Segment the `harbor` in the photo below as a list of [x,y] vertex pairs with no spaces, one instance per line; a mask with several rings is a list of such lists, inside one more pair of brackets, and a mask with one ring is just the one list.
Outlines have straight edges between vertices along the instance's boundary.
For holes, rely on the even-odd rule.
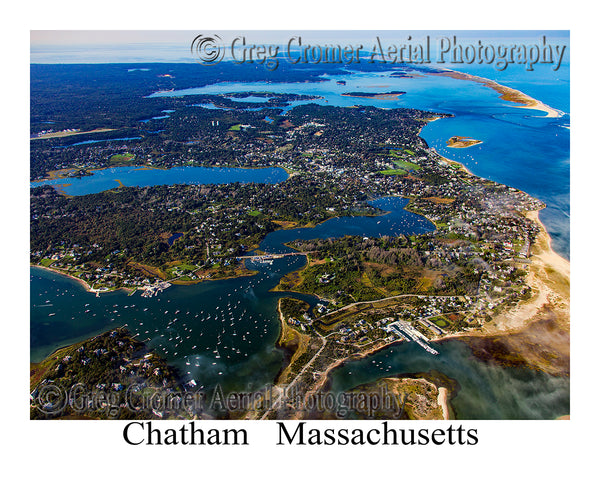
[[406,321],[398,320],[383,327],[387,332],[394,333],[401,338],[408,342],[413,341],[429,353],[433,355],[437,355],[440,353],[427,344],[429,339]]
[[142,290],[141,297],[148,297],[157,296],[161,292],[165,290],[172,285],[168,282],[162,281],[158,281],[151,285],[145,285],[139,289]]

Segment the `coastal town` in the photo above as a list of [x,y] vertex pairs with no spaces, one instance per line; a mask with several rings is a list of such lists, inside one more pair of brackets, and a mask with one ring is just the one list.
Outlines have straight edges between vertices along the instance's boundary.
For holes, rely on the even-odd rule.
[[[333,261],[330,271],[322,271],[319,282],[310,286],[296,285],[292,289],[325,296],[335,285],[337,292],[328,302],[328,310],[334,310],[354,301],[371,300],[403,294],[421,295],[435,288],[435,295],[426,296],[425,313],[433,312],[441,294],[459,294],[461,306],[450,322],[441,310],[434,333],[438,335],[451,325],[451,330],[481,326],[487,317],[526,296],[528,289],[524,281],[530,247],[540,228],[524,216],[526,212],[543,208],[543,204],[519,190],[478,178],[440,157],[416,136],[424,123],[433,117],[414,111],[387,112],[374,109],[345,109],[333,115],[328,107],[306,106],[291,111],[280,128],[281,136],[271,135],[270,142],[242,143],[263,161],[259,166],[281,166],[292,172],[288,180],[273,188],[269,185],[239,185],[233,196],[230,186],[195,186],[147,187],[141,192],[123,192],[123,204],[139,218],[162,210],[169,220],[159,223],[164,230],[171,221],[175,227],[157,238],[156,248],[167,261],[161,265],[137,255],[126,243],[112,240],[113,230],[99,232],[93,243],[84,243],[91,233],[81,218],[88,207],[98,211],[106,194],[96,194],[93,203],[83,204],[89,196],[66,198],[45,187],[32,190],[32,245],[48,244],[52,237],[40,233],[50,229],[57,241],[46,248],[32,250],[32,262],[79,278],[96,294],[118,288],[142,291],[144,295],[155,295],[172,283],[192,283],[229,276],[250,275],[252,254],[247,254],[266,234],[282,227],[313,225],[336,216],[352,214],[379,214],[366,200],[384,196],[397,196],[409,199],[408,210],[428,218],[436,227],[435,231],[410,239],[394,240],[402,250],[410,249],[416,260],[369,260],[397,268],[424,268],[430,273],[438,271],[429,287],[386,290],[385,277],[378,293],[373,287],[368,297],[355,296]],[[299,241],[291,245],[300,252],[310,250],[309,261],[325,258],[344,259],[338,252],[330,253],[327,247]],[[355,239],[352,254],[377,247],[379,240]],[[367,136],[378,152],[358,154],[355,147]],[[342,342],[364,337],[346,332]],[[378,129],[369,129],[370,120],[378,119]],[[135,196],[143,196],[144,204],[139,207]],[[291,148],[271,147],[277,141]],[[75,244],[77,228],[84,230]],[[351,133],[360,125],[362,136]],[[420,309],[408,318],[419,318]],[[347,130],[340,141],[339,129]],[[421,326],[430,336],[433,329]],[[57,235],[62,229],[69,237]],[[398,130],[398,121],[406,127]],[[57,207],[65,213],[56,215]],[[465,271],[457,277],[457,269]]]
[[[348,107],[292,103],[318,98],[250,91],[244,93],[186,97],[142,97],[135,107],[136,118],[124,114],[107,125],[109,136],[99,139],[95,123],[67,129],[59,122],[55,130],[66,135],[48,136],[50,128],[33,131],[30,209],[30,264],[75,278],[97,297],[118,290],[158,301],[174,285],[185,286],[226,279],[251,280],[260,271],[279,272],[281,260],[301,259],[293,270],[281,275],[272,291],[284,296],[277,301],[281,332],[277,344],[288,358],[273,382],[283,392],[291,385],[305,397],[327,388],[329,373],[350,358],[362,358],[391,345],[410,344],[437,358],[440,341],[454,336],[483,334],[515,310],[551,298],[558,304],[552,285],[540,285],[538,252],[546,248],[547,234],[535,214],[546,205],[521,190],[473,175],[462,166],[441,156],[420,137],[421,130],[430,122],[450,115],[404,108],[386,109],[356,105]],[[112,166],[160,169],[178,167],[281,168],[287,177],[279,182],[180,184],[124,187],[121,183],[98,193],[67,195],[66,186]],[[404,200],[402,222],[423,222],[417,232],[397,226],[376,235],[299,236],[286,244],[291,253],[260,246],[269,235],[302,227],[307,233],[333,219],[369,217],[380,223],[389,211],[375,205],[378,199]],[[279,405],[234,413],[235,418],[302,418],[307,412],[282,413]],[[455,135],[452,146],[469,147],[479,142]],[[285,292],[316,299],[314,305],[286,296]],[[178,382],[187,389],[196,385],[183,376]],[[258,98],[267,102],[259,108],[249,100]],[[65,182],[42,186],[43,179]]]

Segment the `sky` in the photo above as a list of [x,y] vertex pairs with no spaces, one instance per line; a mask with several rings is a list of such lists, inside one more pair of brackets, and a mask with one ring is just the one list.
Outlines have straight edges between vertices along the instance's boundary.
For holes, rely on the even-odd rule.
[[379,36],[386,45],[407,43],[410,35],[414,44],[429,35],[435,48],[438,38],[455,36],[462,42],[469,43],[480,39],[500,44],[519,43],[540,43],[543,34],[556,43],[569,44],[569,31],[474,31],[458,30],[450,31],[430,30],[401,31],[381,30],[295,30],[219,30],[215,31],[167,30],[30,30],[30,63],[125,63],[148,62],[192,62],[196,60],[190,53],[191,42],[199,34],[220,36],[226,47],[237,37],[245,37],[247,44],[274,44],[285,45],[292,36],[301,36],[304,44],[357,44],[372,45]]

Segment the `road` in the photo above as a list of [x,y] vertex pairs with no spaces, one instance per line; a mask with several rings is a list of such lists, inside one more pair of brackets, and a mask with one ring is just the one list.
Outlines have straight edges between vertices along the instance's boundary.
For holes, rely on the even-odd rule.
[[314,320],[321,320],[326,317],[340,312],[350,308],[357,305],[368,304],[373,304],[399,298],[408,297],[431,298],[452,298],[458,295],[444,295],[432,296],[416,294],[403,294],[401,295],[387,297],[382,299],[365,301],[356,302],[345,306],[321,316]]

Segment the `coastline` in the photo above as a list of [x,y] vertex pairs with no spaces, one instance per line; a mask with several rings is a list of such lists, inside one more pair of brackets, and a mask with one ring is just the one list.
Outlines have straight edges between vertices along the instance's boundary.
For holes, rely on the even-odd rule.
[[536,293],[531,299],[519,303],[511,309],[498,314],[488,323],[484,325],[481,331],[465,331],[442,336],[431,341],[436,342],[441,342],[449,339],[471,337],[488,337],[498,335],[510,335],[521,333],[534,322],[535,318],[545,305],[552,305],[553,309],[565,314],[558,319],[558,325],[568,330],[570,326],[569,310],[570,304],[570,262],[562,257],[551,248],[551,238],[539,217],[539,210],[527,211],[526,217],[532,220],[540,227],[540,231],[531,247],[531,262],[530,271],[527,277],[527,283]]
[[460,80],[465,80],[479,83],[500,93],[500,98],[503,100],[520,104],[521,105],[511,105],[518,108],[523,108],[537,110],[546,113],[546,118],[558,118],[562,116],[563,112],[553,108],[534,98],[516,89],[500,84],[496,81],[454,70],[448,70],[440,72],[431,72],[427,75],[444,76]]
[[[43,269],[44,270],[71,278],[81,284],[87,292],[97,294],[112,292],[120,290],[124,290],[131,295],[139,288],[121,287],[104,290],[94,289],[89,283],[82,279],[74,276],[62,270],[52,268],[41,265],[34,264],[30,264],[30,267]],[[194,285],[208,281],[215,281],[254,276],[258,272],[254,270],[246,270],[246,273],[242,273],[238,275],[232,275],[224,277],[214,278],[207,278],[198,280],[186,281],[178,281],[177,279],[171,280],[161,280],[172,285],[185,286],[189,286]]]
[[[544,310],[549,308],[554,317],[548,331],[542,331],[542,338],[535,332],[534,336],[537,347],[543,350],[542,354],[561,355],[566,356],[568,364],[570,355],[570,341],[556,335],[556,331],[569,335],[570,327],[570,262],[554,251],[551,246],[551,238],[546,228],[539,218],[539,210],[526,211],[525,216],[537,224],[540,230],[531,248],[531,262],[527,279],[527,283],[535,293],[534,297],[496,315],[478,331],[473,330],[447,334],[430,340],[433,344],[453,339],[462,340],[501,336],[510,339],[526,332],[528,328],[545,321]],[[395,341],[387,344],[374,346],[364,351],[355,353],[347,357],[336,360],[325,369],[316,383],[311,387],[310,392],[314,393],[329,384],[331,373],[347,362],[371,355],[399,343]],[[558,374],[542,362],[546,359],[536,351],[527,351],[527,345],[517,339],[515,346],[524,348],[519,352],[529,368],[536,368],[554,374]],[[440,393],[439,401],[443,401],[444,419],[448,414],[449,401],[446,393]],[[460,163],[440,156],[444,162],[461,166],[469,175],[476,176]]]
[[448,395],[448,391],[446,387],[439,387],[438,390],[437,404],[441,407],[443,414],[443,420],[450,420],[449,412]]
[[61,270],[43,266],[35,264],[30,264],[30,267],[43,269],[47,271],[65,276],[71,279],[76,281],[82,285],[87,292],[92,293],[98,294],[116,291],[122,289],[131,294],[136,290],[131,288],[125,287],[121,287],[110,290],[98,290],[93,288],[84,280],[80,278],[74,276],[66,272]]
[[[450,159],[441,155],[435,148],[428,145],[428,148],[433,151],[437,155],[446,163],[452,166],[456,166],[458,170],[460,170],[472,176],[477,176],[472,172],[464,165],[459,162]],[[425,124],[419,129],[418,136],[424,140],[421,135],[422,129],[430,123],[438,120],[443,117],[432,117],[425,120]]]
[[279,335],[276,341],[275,346],[284,352],[286,359],[285,363],[275,377],[274,385],[285,384],[291,372],[291,368],[297,359],[307,351],[312,339],[309,335],[303,334],[289,326],[285,320],[281,307],[281,297],[277,303],[277,312],[280,325],[280,330]]
[[[462,171],[472,176],[477,176],[472,172],[464,165],[458,162],[445,157],[438,152],[435,148],[431,147],[430,147],[440,158],[442,161],[452,166],[456,166],[459,171]],[[480,178],[482,177],[477,177]]]

